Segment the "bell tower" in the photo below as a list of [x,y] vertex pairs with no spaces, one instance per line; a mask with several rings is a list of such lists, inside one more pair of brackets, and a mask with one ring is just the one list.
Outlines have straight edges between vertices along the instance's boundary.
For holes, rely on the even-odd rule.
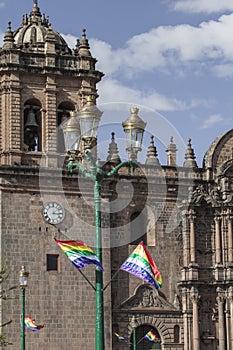
[[77,40],[76,47],[71,50],[61,35],[52,29],[49,18],[42,14],[38,5],[38,1],[34,0],[31,12],[23,16],[21,26],[13,32],[10,21],[4,37],[4,43],[0,51],[0,165],[8,165],[39,166],[42,162],[42,166],[58,166],[60,156],[64,152],[63,138],[59,126],[69,115],[72,111],[80,109],[83,105],[88,95],[98,96],[96,86],[104,74],[95,69],[96,59],[92,57],[85,29],[83,30],[81,39]]

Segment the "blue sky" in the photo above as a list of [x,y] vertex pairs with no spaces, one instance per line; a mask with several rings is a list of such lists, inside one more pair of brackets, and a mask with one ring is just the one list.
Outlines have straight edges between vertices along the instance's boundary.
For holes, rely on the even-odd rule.
[[[129,115],[129,106],[139,106],[141,118],[147,121],[147,132],[155,136],[159,159],[163,165],[166,161],[166,149],[170,136],[174,136],[180,156],[179,164],[182,165],[184,152],[189,136],[195,149],[198,165],[201,166],[203,157],[208,148],[217,136],[232,128],[233,112],[232,84],[233,76],[233,0],[149,0],[143,1],[124,0],[113,1],[101,0],[97,1],[89,0],[82,1],[72,0],[63,1],[57,0],[38,0],[41,12],[49,16],[53,28],[63,35],[71,47],[75,46],[76,38],[81,36],[82,28],[86,28],[92,55],[98,59],[97,68],[105,73],[103,80],[98,86],[99,97],[98,101],[100,108],[104,111],[103,124],[115,123],[117,128]],[[30,12],[33,5],[33,0],[0,0],[0,28],[1,38],[7,27],[7,22],[11,19],[13,31],[20,26],[23,14]],[[102,133],[111,132],[111,125]],[[148,140],[146,136],[144,148],[148,147]]]

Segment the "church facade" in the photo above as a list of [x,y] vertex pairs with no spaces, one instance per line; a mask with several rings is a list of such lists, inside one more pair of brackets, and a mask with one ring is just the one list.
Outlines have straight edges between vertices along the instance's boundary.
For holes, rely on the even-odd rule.
[[[0,198],[1,202],[0,223],[1,264],[6,262],[10,275],[8,285],[17,285],[20,267],[25,265],[30,274],[26,294],[25,313],[46,326],[38,332],[26,331],[26,346],[28,350],[95,349],[95,294],[81,274],[59,249],[54,240],[54,235],[59,239],[81,239],[94,249],[95,243],[93,192],[93,183],[75,171],[71,175],[66,167],[68,158],[65,153],[62,123],[85,106],[89,96],[98,98],[97,85],[104,75],[96,69],[96,59],[92,57],[85,29],[74,50],[70,49],[61,35],[52,29],[48,17],[42,14],[36,0],[30,14],[24,15],[20,27],[13,31],[9,22],[0,53]],[[155,143],[152,135],[144,163],[140,163],[133,173],[123,167],[113,178],[103,180],[101,185],[104,285],[113,279],[104,292],[105,349],[132,349],[133,318],[138,345],[136,349],[229,350],[233,348],[233,235],[232,230],[233,182],[233,129],[213,141],[206,153],[201,168],[197,166],[191,140],[188,141],[184,162],[181,166],[177,164],[175,141],[171,138],[167,148],[167,165],[160,164]],[[118,270],[140,241],[144,242],[155,261],[163,278],[163,287],[158,291],[134,276]],[[10,324],[2,329],[12,344],[11,349],[19,349],[21,329],[20,321],[21,307],[20,288],[13,292],[14,296],[4,307],[1,313],[1,324],[11,320]],[[113,133],[107,159],[100,160],[104,171],[110,170],[121,161]],[[60,221],[49,223],[45,212],[51,206],[58,206],[61,211]],[[85,275],[94,283],[96,270],[90,264],[85,270]],[[151,329],[159,339],[155,344],[150,342],[143,337]],[[119,341],[114,332],[126,338],[128,342]],[[79,156],[77,161],[84,162]]]

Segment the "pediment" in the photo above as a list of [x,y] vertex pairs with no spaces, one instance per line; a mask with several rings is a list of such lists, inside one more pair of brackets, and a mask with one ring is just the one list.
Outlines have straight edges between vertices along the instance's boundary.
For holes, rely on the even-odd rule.
[[139,286],[135,292],[135,294],[123,302],[120,306],[121,309],[143,310],[170,311],[178,311],[178,309],[173,305],[166,300],[165,296],[163,296],[161,292],[158,291],[154,288],[149,285],[144,284],[140,286]]

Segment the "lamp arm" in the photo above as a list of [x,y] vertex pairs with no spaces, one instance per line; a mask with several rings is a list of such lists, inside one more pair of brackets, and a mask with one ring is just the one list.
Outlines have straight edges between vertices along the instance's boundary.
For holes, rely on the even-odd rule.
[[75,163],[72,161],[70,161],[67,166],[70,173],[73,173],[73,170],[74,168],[78,168],[85,177],[90,179],[95,182],[96,178],[93,174],[88,172],[88,171],[83,165],[79,163]]
[[96,166],[95,160],[90,150],[89,149],[85,150],[84,155],[84,156],[90,164],[91,167],[93,168],[97,167]]
[[139,165],[133,161],[125,161],[127,162],[122,162],[107,173],[106,173],[104,177],[109,178],[116,174],[117,172],[118,174],[119,169],[125,166],[130,166],[132,169],[134,173],[135,168]]

